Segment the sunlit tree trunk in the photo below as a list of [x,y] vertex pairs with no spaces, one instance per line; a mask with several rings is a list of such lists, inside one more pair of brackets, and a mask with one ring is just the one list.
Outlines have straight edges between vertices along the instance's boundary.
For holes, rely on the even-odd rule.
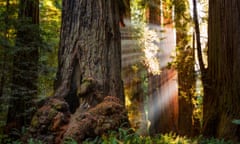
[[214,136],[223,138],[227,138],[240,141],[239,140],[240,127],[230,122],[234,119],[240,119],[240,96],[239,98],[240,93],[239,89],[240,89],[240,31],[239,27],[240,23],[240,2],[237,0],[219,1],[215,0],[211,0],[209,3],[209,13],[208,44],[209,48],[208,53],[208,69],[207,78],[209,79],[208,88],[205,94],[204,101],[203,131],[204,135],[209,136]]
[[[150,135],[154,135],[158,133],[162,133],[177,132],[178,122],[178,102],[177,85],[173,79],[176,79],[176,71],[173,69],[169,69],[166,67],[162,67],[160,74],[154,74],[149,72],[148,76],[149,98],[149,120],[151,121],[150,130]],[[172,31],[173,27],[172,26],[172,10],[169,3],[162,1],[156,0],[152,0],[154,1],[149,1],[148,5],[149,7],[147,11],[147,16],[150,27],[152,25],[160,27],[166,32],[160,32],[167,37],[171,37],[175,34],[167,31]],[[166,57],[157,58],[161,64],[168,56],[162,51],[158,52],[166,56]],[[166,46],[162,45],[158,45],[158,48],[164,51],[166,49],[171,48],[171,46]],[[175,43],[175,41],[165,41],[170,44],[171,42]],[[165,43],[164,40],[160,43]]]
[[200,28],[198,16],[197,0],[193,0],[193,18],[195,31],[196,37],[197,53],[199,65],[200,67],[200,71],[203,73],[205,73],[205,69],[203,61],[202,50],[201,46],[200,33]]
[[194,58],[194,50],[190,45],[190,39],[191,35],[188,34],[190,26],[188,21],[190,18],[189,5],[187,1],[175,1],[175,21],[177,32],[176,31],[177,43],[177,66],[178,74],[179,96],[179,108],[178,133],[181,135],[186,135],[191,136],[195,135],[199,133],[199,120],[198,122],[196,118],[194,122],[194,117],[193,113],[194,109],[193,98],[194,100],[195,85],[196,79],[195,81]]
[[71,112],[74,112],[78,106],[84,107],[93,106],[102,101],[104,97],[109,95],[119,97],[123,103],[124,102],[123,91],[123,84],[121,78],[121,49],[119,23],[119,9],[117,3],[111,0],[74,0],[70,1],[63,1],[61,39],[59,53],[59,68],[57,74],[57,79],[55,83],[55,96],[65,98],[68,102],[70,106]]
[[18,19],[19,25],[17,26],[16,47],[14,51],[13,60],[13,67],[11,87],[11,94],[8,115],[7,122],[7,126],[14,127],[18,129],[29,124],[33,110],[32,100],[36,97],[37,93],[38,66],[38,53],[39,35],[39,31],[38,27],[39,23],[39,0],[20,0],[19,5],[19,12]]

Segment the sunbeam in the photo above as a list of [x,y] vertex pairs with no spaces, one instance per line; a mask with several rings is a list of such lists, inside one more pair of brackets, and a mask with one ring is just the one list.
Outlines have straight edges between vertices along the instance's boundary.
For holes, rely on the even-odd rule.
[[[136,37],[134,31],[132,35],[131,34],[133,25],[127,20],[125,20],[127,27],[121,29],[122,35],[122,64],[124,83],[126,99],[125,98],[126,106],[130,109],[136,109],[134,110],[129,110],[129,117],[132,124],[137,130],[141,134],[146,134],[149,129],[150,125],[154,126],[158,123],[163,123],[157,120],[163,115],[166,117],[177,117],[178,109],[178,105],[177,96],[178,92],[177,83],[177,75],[175,70],[170,70],[166,68],[172,60],[172,56],[175,55],[176,40],[175,35],[175,29],[171,28],[164,28],[158,25],[152,24],[148,24],[143,27],[143,32],[141,38]],[[148,80],[147,85],[144,89],[143,83],[146,83],[142,80],[142,74],[145,70],[147,74],[146,76]],[[168,126],[171,127],[175,127],[176,123],[175,119],[167,118],[174,121],[166,123],[166,125],[170,125],[171,122],[175,126]],[[145,94],[141,93],[145,88],[145,92],[147,87],[147,93]],[[151,79],[154,79],[154,82],[151,82]],[[135,99],[137,94],[139,98]],[[146,104],[142,105],[141,102]],[[136,100],[140,98],[140,101]]]
[[[176,129],[177,125],[176,117],[178,117],[178,97],[177,99],[178,93],[177,76],[176,71],[170,70],[168,70],[168,72],[165,71],[160,78],[162,81],[159,88],[151,94],[150,95],[151,99],[149,102],[149,119],[151,122],[151,126],[155,126],[166,125],[168,125],[164,127],[169,127],[169,130],[174,129]],[[159,118],[164,116],[164,119]],[[167,120],[168,122],[164,121]]]

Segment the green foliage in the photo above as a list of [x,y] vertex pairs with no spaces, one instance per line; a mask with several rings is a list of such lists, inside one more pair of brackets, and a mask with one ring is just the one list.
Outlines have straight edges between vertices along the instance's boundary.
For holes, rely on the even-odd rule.
[[[205,137],[201,136],[194,138],[188,138],[184,136],[178,136],[177,134],[173,133],[160,134],[153,136],[155,137],[146,136],[142,136],[135,133],[134,133],[132,129],[125,129],[119,128],[119,130],[117,131],[110,131],[100,137],[93,138],[89,138],[84,141],[83,144],[234,144],[230,141],[226,141],[223,139],[207,138],[203,138]],[[3,135],[0,135],[0,143],[13,144],[24,144],[20,141],[12,141],[11,139],[7,139],[7,137]],[[43,142],[42,141],[31,138],[27,141],[27,144],[43,144]],[[78,144],[78,142],[71,138],[67,138],[63,143],[64,144]],[[4,140],[4,141],[1,140],[5,139]]]
[[39,67],[40,67],[39,76],[39,95],[42,97],[48,96],[52,94],[53,92],[53,83],[57,69],[57,55],[59,43],[60,35],[61,13],[61,1],[59,0],[43,0],[41,1],[40,2],[40,25],[42,41],[43,41],[42,46],[40,50]]
[[36,140],[31,138],[28,140],[28,144],[43,144],[40,140]]
[[235,119],[231,122],[234,124],[240,125],[240,119]]
[[201,136],[200,136],[196,138],[188,138],[184,136],[179,136],[176,134],[175,133],[159,134],[153,137],[147,136],[141,136],[137,134],[132,132],[132,130],[128,129],[130,130],[121,129],[121,128],[117,131],[112,131],[107,134],[102,136],[103,137],[98,137],[93,140],[88,140],[84,141],[84,144],[232,144],[232,142],[230,141],[226,141],[222,139],[217,139],[213,138],[207,139]]
[[[29,22],[29,18],[25,18],[19,17],[19,1],[15,0],[9,0],[9,4],[7,4],[7,0],[0,3],[0,134],[2,133],[2,129],[6,123],[8,112],[9,107],[15,105],[10,105],[9,101],[15,99],[11,97],[14,93],[18,94],[22,94],[16,90],[15,91],[11,90],[14,82],[12,82],[13,72],[14,67],[13,66],[14,55],[21,50],[25,49],[27,53],[32,50],[37,48],[39,53],[39,58],[38,62],[37,71],[32,72],[26,71],[29,75],[33,73],[38,75],[38,79],[37,84],[34,84],[34,86],[38,87],[38,97],[44,98],[52,94],[53,90],[53,82],[55,78],[55,74],[57,69],[57,51],[59,43],[59,39],[61,14],[61,0],[40,0],[39,8],[40,8],[40,24],[32,24]],[[35,110],[35,107],[28,107],[26,111],[21,115],[26,115],[31,112]],[[23,100],[28,102],[25,103],[31,103],[32,97],[26,95]],[[22,70],[17,74],[21,77],[26,77],[25,75],[21,75],[24,70]],[[30,60],[22,62],[23,65],[28,65]],[[32,93],[34,92],[26,89],[25,93]],[[23,34],[17,37],[17,33],[20,33],[23,32]],[[39,33],[39,37],[36,38],[33,36]],[[27,41],[23,41],[22,38],[25,40]],[[32,38],[35,38],[33,41]],[[29,42],[28,40],[32,40]]]
[[145,22],[145,10],[146,4],[145,0],[131,0],[131,17],[133,25],[137,25],[141,24],[140,25],[144,22]]
[[64,142],[64,144],[78,144],[75,140],[71,138],[67,138]]
[[197,140],[197,144],[232,144],[234,143],[230,141],[226,141],[223,139],[218,139],[212,138],[206,139],[208,138],[202,138],[204,137],[200,136],[199,137]]
[[0,134],[0,143],[3,144],[43,144],[43,142],[39,140],[36,140],[31,138],[26,142],[28,143],[24,143],[19,140],[13,141],[9,138],[6,136],[7,137],[2,137]]
[[[11,137],[8,136],[10,135],[0,134],[0,144],[42,144],[44,143],[40,140],[38,140],[31,138],[30,137],[27,141],[27,143],[25,142],[23,142],[19,139],[16,140],[11,138]],[[11,135],[13,135],[20,138],[21,137],[25,135],[27,131],[28,130],[24,127],[22,127],[21,131],[20,131],[16,129],[14,129],[11,133]]]

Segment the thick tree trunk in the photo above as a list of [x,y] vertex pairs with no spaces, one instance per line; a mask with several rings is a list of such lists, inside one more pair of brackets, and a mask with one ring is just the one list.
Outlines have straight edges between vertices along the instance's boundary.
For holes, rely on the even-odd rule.
[[39,0],[21,0],[19,4],[19,20],[20,24],[18,28],[17,27],[16,47],[13,59],[12,85],[11,88],[12,95],[10,101],[7,122],[7,127],[12,125],[12,127],[19,129],[23,126],[26,126],[30,121],[33,108],[32,101],[35,97],[37,93],[38,66],[38,52],[39,32],[38,28],[39,20]]
[[93,106],[102,101],[105,96],[110,95],[120,98],[122,103],[124,102],[123,91],[123,86],[121,78],[121,49],[119,23],[119,9],[117,3],[110,0],[74,0],[70,1],[63,1],[62,25],[61,34],[61,40],[59,54],[59,68],[57,74],[57,80],[55,83],[56,88],[55,97],[64,97],[69,103],[71,111],[74,112],[79,105],[84,106]]
[[[123,124],[128,123],[127,116],[124,105],[123,88],[121,77],[121,49],[119,23],[119,8],[118,4],[111,0],[73,0],[69,1],[63,1],[62,19],[61,38],[60,43],[57,79],[55,82],[55,96],[45,101],[47,102],[38,110],[32,121],[30,130],[26,137],[30,136],[48,143],[63,143],[63,139],[72,138],[76,139],[80,143],[88,137],[93,137],[100,136],[110,130],[116,130]],[[69,105],[72,115],[70,116]]]
[[240,68],[240,31],[239,27],[240,23],[240,3],[238,0],[222,1],[213,0],[209,2],[209,36],[208,34],[209,39],[208,70],[208,78],[212,80],[208,84],[208,88],[205,95],[204,100],[204,115],[203,119],[204,123],[203,131],[204,135],[209,136],[213,136],[236,140],[240,140],[239,136],[240,130],[239,126],[232,123],[231,120],[240,118],[240,104],[239,106],[240,99],[239,94],[240,96],[240,78],[239,74]]

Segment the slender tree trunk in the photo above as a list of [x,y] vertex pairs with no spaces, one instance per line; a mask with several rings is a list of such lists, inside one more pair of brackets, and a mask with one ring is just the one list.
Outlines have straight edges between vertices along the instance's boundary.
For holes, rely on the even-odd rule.
[[[2,97],[5,84],[6,80],[5,81],[6,75],[6,69],[7,57],[7,53],[6,51],[7,47],[4,47],[3,50],[1,60],[2,60],[1,64],[0,79],[0,98]],[[8,35],[9,23],[9,19],[8,15],[9,9],[9,0],[6,0],[6,5],[5,20],[4,18],[5,25],[4,38],[8,39]]]
[[[202,79],[202,81],[206,81],[206,69],[204,65],[202,53],[201,41],[200,37],[201,33],[200,35],[200,29],[198,15],[197,0],[193,0],[193,20],[195,27],[195,33],[193,35],[193,53],[195,53],[195,38],[196,36],[196,41],[197,55],[198,61],[200,68]],[[194,116],[193,119],[194,123],[193,130],[193,135],[196,135],[200,133],[200,120],[195,118]],[[195,62],[195,56],[194,54],[193,59]],[[196,79],[195,77],[195,81],[196,83]]]
[[239,141],[239,136],[240,130],[239,126],[232,123],[233,119],[240,119],[240,104],[239,106],[240,99],[239,94],[240,96],[240,75],[239,77],[240,69],[240,31],[239,27],[240,23],[240,2],[237,0],[224,1],[210,0],[209,3],[209,28],[208,33],[209,41],[208,62],[208,71],[207,75],[210,80],[208,84],[210,86],[209,89],[211,93],[206,93],[204,97],[204,118],[203,116],[204,125],[203,134],[207,136],[214,136]]
[[55,96],[65,98],[69,103],[71,111],[74,112],[79,105],[84,107],[93,106],[102,101],[104,97],[108,95],[115,96],[121,99],[121,102],[124,102],[123,91],[123,84],[121,78],[121,49],[119,23],[119,9],[117,3],[111,0],[73,0],[71,1],[63,1],[62,25],[61,34],[61,40],[59,54],[59,68],[57,74],[57,79],[55,83],[56,93],[55,91]]
[[9,109],[8,114],[7,125],[19,129],[23,126],[29,124],[34,107],[33,106],[32,100],[36,97],[37,93],[38,66],[38,52],[39,32],[38,28],[39,20],[39,0],[20,0],[19,7],[19,24],[17,28],[16,44],[16,48],[14,51],[13,61],[12,84],[11,89],[12,95],[10,101]]
[[[177,42],[177,64],[178,76],[179,98],[179,108],[178,133],[181,135],[186,135],[191,136],[196,135],[199,133],[198,122],[196,118],[195,120],[193,113],[194,109],[193,98],[194,100],[195,84],[196,80],[195,76],[194,63],[195,65],[194,58],[194,49],[189,46],[191,41],[187,40],[191,37],[188,33],[189,30],[188,30],[190,26],[187,21],[188,17],[190,20],[190,12],[186,10],[187,10],[189,6],[188,2],[184,1],[176,1],[175,6],[175,17],[177,33],[176,32]],[[184,5],[185,9],[185,11],[182,10]]]
[[193,0],[193,19],[195,27],[196,38],[197,48],[197,54],[199,62],[201,72],[204,73],[205,73],[205,69],[202,55],[201,41],[200,38],[200,30],[198,17],[198,13],[197,10],[198,12],[197,4],[196,0]]

